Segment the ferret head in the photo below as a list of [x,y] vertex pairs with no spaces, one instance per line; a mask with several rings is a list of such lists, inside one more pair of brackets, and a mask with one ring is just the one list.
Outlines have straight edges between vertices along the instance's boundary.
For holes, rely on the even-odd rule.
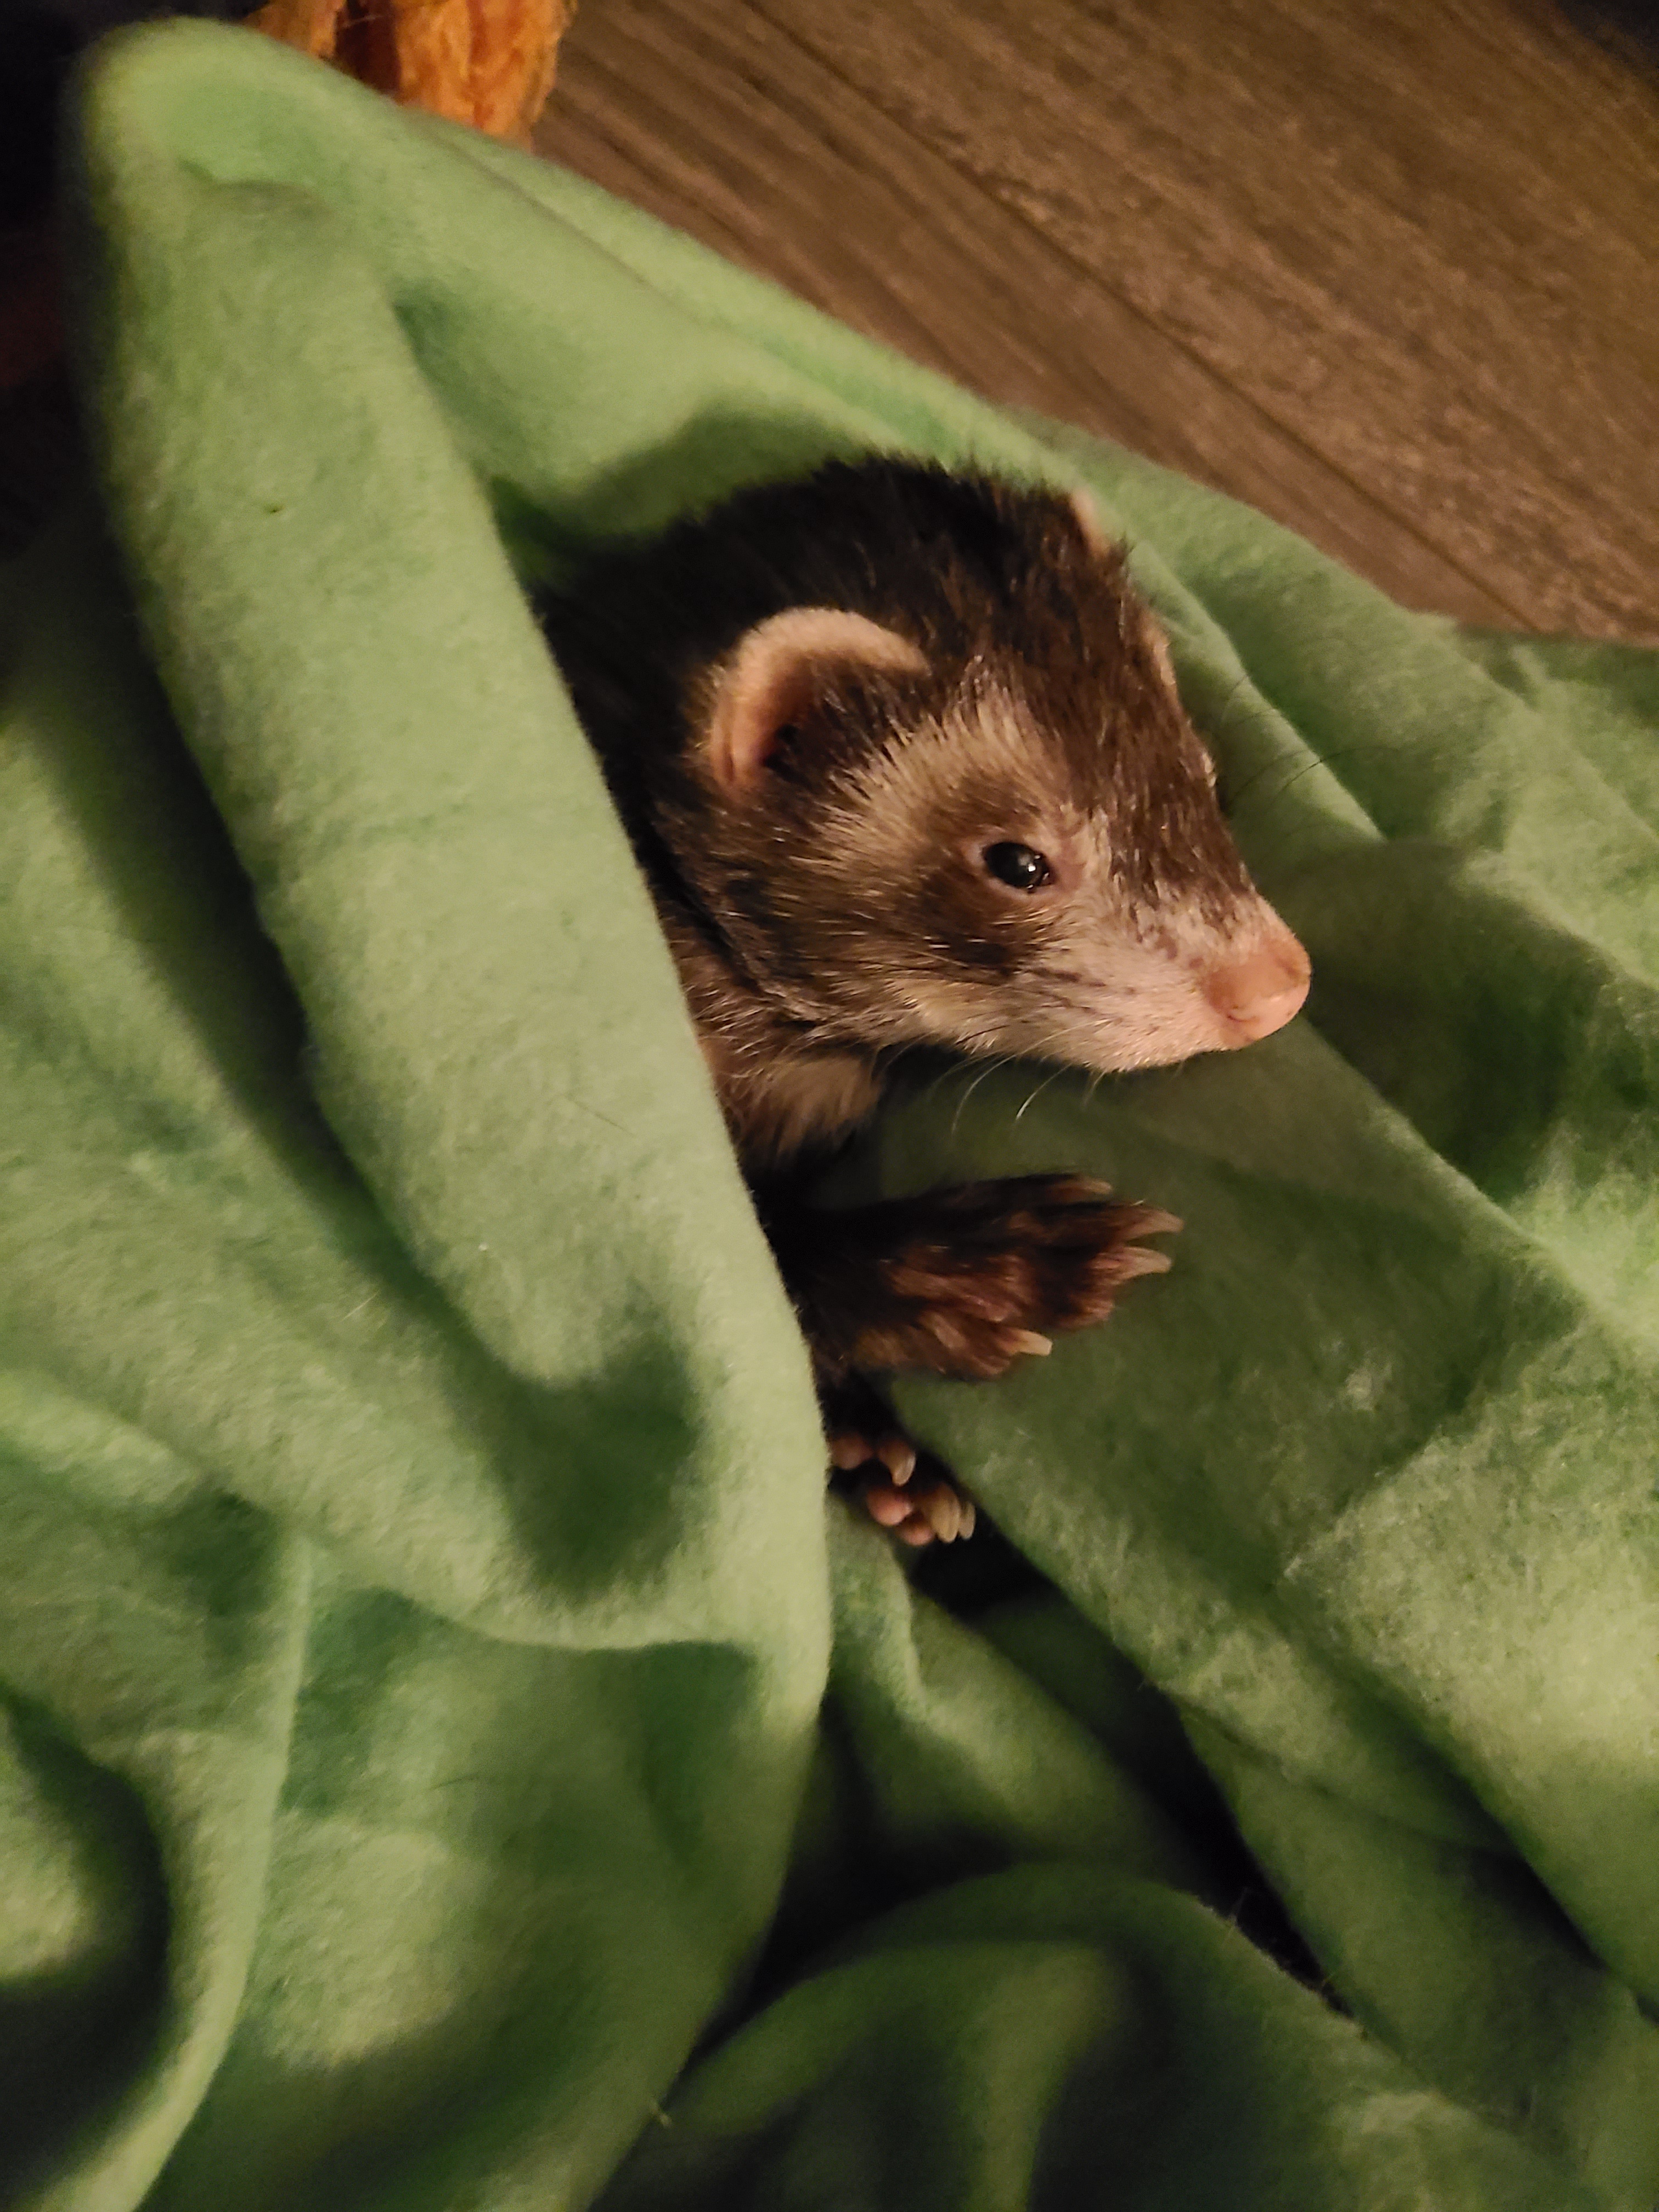
[[653,823],[688,890],[746,982],[823,1042],[878,1048],[930,1043],[978,1054],[1027,1054],[1104,1072],[1151,1066],[1250,1042],[1282,1026],[1304,1002],[1310,970],[1302,946],[1253,886],[1223,817],[1210,759],[1180,704],[1163,638],[1084,504],[1062,496],[887,461],[827,469],[805,484],[742,495],[704,524],[678,587],[682,601],[726,571],[726,636],[710,599],[676,674],[676,738],[653,781]]

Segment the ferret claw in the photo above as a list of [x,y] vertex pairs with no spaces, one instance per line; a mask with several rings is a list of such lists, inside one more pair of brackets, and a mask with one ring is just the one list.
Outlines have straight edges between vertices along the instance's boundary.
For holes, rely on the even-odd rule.
[[875,1242],[872,1282],[852,1350],[854,1364],[864,1370],[923,1370],[966,1380],[1000,1376],[1021,1358],[1047,1356],[1056,1336],[1100,1322],[1133,1279],[1168,1271],[1170,1256],[1138,1240],[1176,1232],[1181,1223],[1162,1208],[1115,1198],[1105,1185],[1085,1176],[1032,1176],[959,1186],[878,1206],[855,1218],[880,1226],[886,1249]]
[[1163,1209],[1144,1206],[1139,1211],[1139,1217],[1133,1231],[1135,1237],[1179,1233],[1184,1226],[1183,1220]]
[[876,1457],[889,1468],[894,1486],[901,1488],[908,1484],[917,1465],[918,1455],[915,1447],[902,1434],[893,1434],[883,1438],[878,1445]]
[[862,1488],[859,1499],[872,1519],[909,1546],[918,1547],[936,1540],[949,1542],[967,1537],[973,1531],[975,1519],[974,1507],[949,1482],[941,1479],[918,1487],[915,1492],[874,1480]]
[[963,1540],[973,1532],[976,1517],[972,1503],[960,1491],[946,1468],[911,1438],[884,1396],[856,1370],[818,1380],[830,1462],[837,1478],[835,1486],[857,1503],[876,1524],[910,1547]]
[[900,1531],[907,1541],[918,1545],[936,1539],[947,1543],[966,1538],[972,1531],[975,1517],[972,1504],[947,1481],[939,1480],[917,1492],[914,1520]]
[[958,1540],[972,1534],[975,1516],[971,1502],[961,1494],[943,1468],[922,1453],[872,1389],[853,1376],[829,1394],[825,1402],[829,1459],[835,1471],[853,1479],[842,1486],[875,1523],[911,1547]]
[[909,1482],[917,1464],[917,1449],[901,1431],[873,1436],[843,1431],[829,1438],[830,1462],[838,1472],[849,1473],[873,1462],[886,1468],[895,1487],[902,1487]]

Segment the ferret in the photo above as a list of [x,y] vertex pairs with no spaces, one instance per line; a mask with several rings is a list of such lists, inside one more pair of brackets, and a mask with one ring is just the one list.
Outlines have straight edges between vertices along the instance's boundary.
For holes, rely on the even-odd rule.
[[876,1521],[913,1545],[970,1533],[974,1509],[943,1468],[909,1440],[867,1378],[902,1369],[988,1378],[1107,1314],[1124,1284],[1170,1261],[1140,1240],[1180,1224],[1079,1175],[1039,1175],[961,1185],[839,1212],[804,1202],[811,1172],[872,1114],[907,1048],[1036,1057],[1102,1073],[1146,1067],[1264,1038],[1297,1013],[1310,981],[1307,954],[1253,884],[1222,815],[1212,763],[1179,701],[1165,641],[1085,496],[882,456],[742,491],[653,540],[605,551],[539,612],[652,894],[741,1164],[812,1355],[830,1455]]

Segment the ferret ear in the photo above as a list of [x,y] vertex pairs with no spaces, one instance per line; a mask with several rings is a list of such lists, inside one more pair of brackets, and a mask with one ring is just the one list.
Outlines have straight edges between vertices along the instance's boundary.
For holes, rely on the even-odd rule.
[[751,787],[786,732],[808,716],[837,672],[865,670],[902,674],[924,673],[928,664],[921,650],[895,632],[850,611],[823,607],[790,609],[753,627],[716,672],[707,739],[707,757],[716,781],[729,797]]
[[1107,532],[1093,495],[1088,489],[1079,486],[1073,489],[1069,495],[1069,502],[1083,537],[1094,552],[1103,558],[1121,558],[1121,548]]
[[1178,694],[1177,683],[1168,640],[1158,620],[1149,614],[1146,618],[1146,635],[1158,672],[1167,690],[1172,694]]
[[[1083,487],[1073,488],[1068,500],[1083,536],[1094,553],[1120,567],[1124,560],[1124,548],[1108,535],[1091,493]],[[1176,688],[1174,670],[1167,639],[1158,620],[1142,607],[1146,639],[1164,683],[1172,693]]]

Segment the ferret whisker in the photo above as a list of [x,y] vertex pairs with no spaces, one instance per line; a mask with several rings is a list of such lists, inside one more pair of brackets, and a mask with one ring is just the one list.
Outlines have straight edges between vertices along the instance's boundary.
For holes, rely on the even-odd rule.
[[1297,764],[1277,791],[1272,794],[1275,799],[1279,798],[1303,777],[1318,769],[1331,769],[1334,763],[1358,756],[1364,757],[1375,753],[1376,748],[1373,744],[1347,746],[1316,756],[1308,761]]
[[1224,744],[1237,702],[1242,694],[1255,691],[1255,685],[1248,672],[1241,671],[1231,684],[1212,725],[1207,720],[1202,733],[1206,743],[1212,750]]
[[1024,1118],[1024,1115],[1038,1097],[1060,1077],[1073,1072],[1063,1066],[1057,1066],[1035,1086],[1015,1113],[1014,1119],[1017,1123]]
[[1347,746],[1324,752],[1312,751],[1309,759],[1274,759],[1263,763],[1238,789],[1226,793],[1226,810],[1230,814],[1260,782],[1279,769],[1287,771],[1283,784],[1269,793],[1269,803],[1278,799],[1302,777],[1320,767],[1330,768],[1334,763],[1354,757],[1372,754],[1376,749],[1372,744]]
[[[1216,771],[1218,792],[1227,786],[1223,763],[1237,706],[1243,696],[1260,697],[1248,672],[1242,672],[1233,680],[1214,718],[1207,718],[1200,733]],[[1224,813],[1233,800],[1231,793],[1223,802]]]
[[[1053,1060],[1053,1073],[1045,1081],[1051,1080],[1056,1076],[1078,1073],[1078,1064],[1075,1054],[1075,1032],[1071,1028],[1056,1025],[1045,1031],[1038,1042],[1021,1056],[1042,1060]],[[1085,1002],[1085,1012],[1097,1004],[1097,994],[1090,994]]]
[[1007,1053],[992,1059],[972,1078],[959,1096],[947,1135],[947,1142],[954,1142],[958,1132],[961,1117],[974,1093],[988,1077],[1015,1062],[1020,1055],[1015,1053]]
[[1238,806],[1266,775],[1282,765],[1278,759],[1271,759],[1261,763],[1239,784],[1232,786],[1223,777],[1219,795],[1224,816],[1231,818]]
[[946,1062],[937,1066],[924,1082],[918,1086],[914,1094],[918,1103],[924,1103],[931,1100],[948,1080],[952,1080],[961,1073],[960,1065]]
[[[948,1133],[948,1141],[955,1141],[962,1115],[975,1091],[986,1079],[1024,1060],[1049,1058],[1051,1051],[1056,1055],[1056,1063],[1024,1103],[1028,1106],[1034,1097],[1058,1078],[1074,1072],[1074,1065],[1064,1057],[1067,1032],[1056,1026],[1043,1033],[1033,1046],[993,1057],[968,1083],[959,1097]],[[1023,1105],[1014,1117],[1018,1120],[1026,1109]]]

